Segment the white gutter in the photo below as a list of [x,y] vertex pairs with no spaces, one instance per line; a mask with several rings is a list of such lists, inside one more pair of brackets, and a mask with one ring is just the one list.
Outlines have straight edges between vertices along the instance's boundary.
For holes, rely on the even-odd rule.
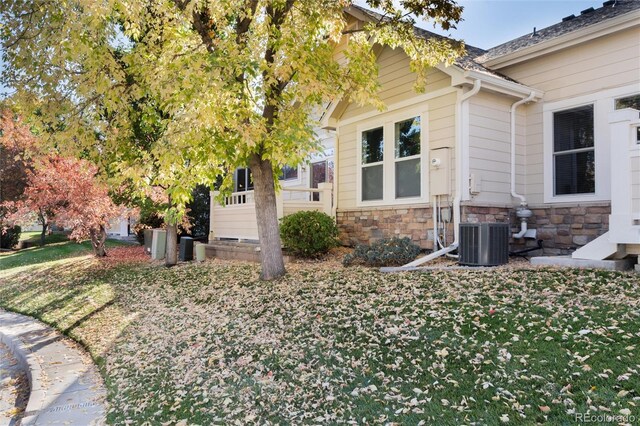
[[[456,188],[453,206],[454,242],[448,247],[441,249],[407,264],[401,268],[408,268],[415,267],[458,249],[459,239],[460,207],[464,185],[463,184],[463,157],[467,152],[467,139],[462,137],[465,124],[462,119],[462,107],[465,102],[480,91],[482,84],[482,80],[476,79],[474,83],[473,87],[470,91],[459,96],[456,105],[456,123],[457,121],[455,154],[456,160]],[[436,236],[434,234],[434,250],[437,249]],[[435,210],[433,206],[432,216],[435,223]]]

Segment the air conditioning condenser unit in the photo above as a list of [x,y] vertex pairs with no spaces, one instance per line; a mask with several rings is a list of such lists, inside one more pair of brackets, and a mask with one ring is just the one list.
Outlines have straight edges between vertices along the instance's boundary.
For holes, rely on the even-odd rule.
[[460,223],[459,260],[459,264],[471,266],[495,266],[508,263],[509,259],[509,249],[510,227],[508,223]]

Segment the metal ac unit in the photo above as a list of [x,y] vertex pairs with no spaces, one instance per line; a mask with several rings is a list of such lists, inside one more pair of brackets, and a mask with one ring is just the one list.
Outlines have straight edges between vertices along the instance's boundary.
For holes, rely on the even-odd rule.
[[165,258],[166,244],[167,235],[166,230],[158,229],[153,229],[153,234],[151,252],[152,259],[156,260],[160,260]]
[[145,253],[151,255],[153,236],[153,229],[144,229],[143,233],[144,237],[144,247]]
[[459,255],[459,263],[463,265],[476,266],[494,266],[508,263],[509,253],[509,246],[510,228],[508,224],[504,223],[461,223],[460,228]]

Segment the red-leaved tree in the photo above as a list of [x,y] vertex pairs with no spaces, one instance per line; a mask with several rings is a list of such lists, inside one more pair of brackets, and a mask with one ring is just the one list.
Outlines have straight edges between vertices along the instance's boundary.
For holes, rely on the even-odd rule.
[[110,220],[119,218],[124,212],[123,208],[114,204],[108,193],[108,188],[97,179],[98,168],[87,161],[57,156],[44,158],[33,172],[28,171],[28,183],[22,199],[6,206],[11,211],[10,218],[17,222],[27,222],[36,215],[43,228],[41,240],[42,245],[46,231],[54,216],[56,224],[72,230],[70,238],[77,241],[90,240],[96,257],[102,257],[106,255],[105,245],[106,233]]
[[21,119],[8,109],[0,110],[0,202],[15,200],[21,196],[24,190],[26,183],[26,171],[28,168],[26,151],[31,149],[35,144],[35,138],[26,126],[22,123]]
[[22,121],[20,117],[11,110],[0,106],[0,247],[4,246],[2,242],[6,223],[6,212],[1,203],[18,200],[24,192],[27,180],[27,171],[30,167],[28,158],[35,145],[35,138],[28,128]]

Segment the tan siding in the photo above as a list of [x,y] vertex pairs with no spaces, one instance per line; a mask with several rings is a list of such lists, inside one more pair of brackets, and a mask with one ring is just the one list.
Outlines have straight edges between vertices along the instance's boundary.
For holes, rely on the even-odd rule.
[[[357,152],[357,135],[358,127],[364,123],[371,124],[372,127],[384,124],[390,116],[419,109],[427,111],[428,122],[426,123],[427,137],[427,148],[423,154],[428,159],[430,149],[441,147],[455,147],[455,108],[456,94],[452,93],[409,106],[382,113],[374,118],[369,117],[362,120],[338,127],[338,170],[339,175],[338,202],[338,210],[344,210],[356,208],[357,204],[356,196],[357,192],[356,186],[358,169]],[[452,180],[454,175],[452,170]]]
[[[416,75],[410,71],[409,66],[410,61],[407,55],[400,49],[393,49],[385,47],[378,58],[379,74],[378,80],[381,86],[379,94],[383,102],[388,105],[407,100],[417,95],[413,89],[416,78]],[[450,77],[438,70],[435,69],[428,71],[426,92],[432,92],[439,89],[449,87],[450,83]],[[355,104],[350,104],[340,118],[346,119],[370,112],[376,109],[368,105],[362,106]]]
[[257,221],[255,214],[255,208],[254,204],[248,204],[245,206],[231,206],[223,208],[218,206],[214,210],[214,238],[221,238],[258,239]]
[[526,164],[526,172],[527,176],[526,183],[526,194],[530,204],[542,204],[544,200],[544,156],[543,133],[543,107],[542,103],[536,103],[524,107],[523,110],[526,114],[526,120],[527,124],[526,133],[527,142],[526,151],[527,155]]
[[338,208],[355,207],[356,191],[356,181],[357,163],[356,136],[357,124],[353,124],[338,128],[338,154],[339,158],[338,163],[339,182],[338,195]]
[[619,33],[610,35],[517,65],[501,69],[501,72],[522,83],[545,91],[544,100],[548,102],[595,92],[606,89],[637,83],[639,76],[638,72],[640,61],[640,40],[636,28],[623,31]]
[[[510,108],[514,100],[500,95],[485,92],[481,92],[469,99],[469,172],[481,181],[481,190],[479,194],[473,196],[473,201],[477,203],[509,203],[513,201],[510,194]],[[517,136],[516,161],[517,166],[516,173],[517,191],[524,192],[525,161],[524,130],[524,116],[519,109],[516,131]]]
[[543,103],[572,98],[612,88],[634,84],[639,85],[640,75],[640,40],[636,28],[623,31],[597,39],[551,54],[500,70],[499,71],[520,82],[545,92],[543,102],[526,107],[527,136],[526,183],[526,194],[531,204],[540,204],[544,202],[543,133]]

